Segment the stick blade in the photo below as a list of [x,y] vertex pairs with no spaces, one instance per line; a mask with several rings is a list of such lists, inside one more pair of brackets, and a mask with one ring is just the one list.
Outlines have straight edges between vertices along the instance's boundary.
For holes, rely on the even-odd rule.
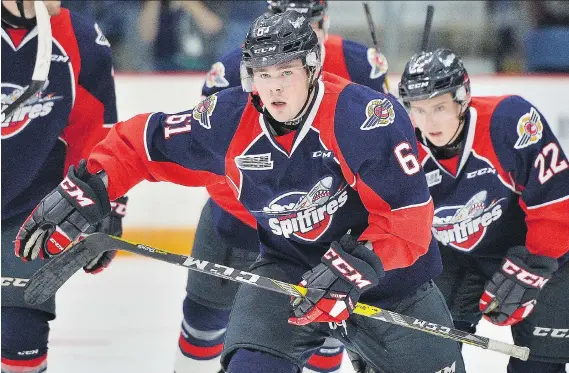
[[31,277],[24,290],[24,301],[31,305],[37,305],[45,302],[56,294],[60,287],[74,274],[86,265],[94,258],[101,253],[100,248],[86,245],[84,240],[82,240],[48,262],[43,266]]

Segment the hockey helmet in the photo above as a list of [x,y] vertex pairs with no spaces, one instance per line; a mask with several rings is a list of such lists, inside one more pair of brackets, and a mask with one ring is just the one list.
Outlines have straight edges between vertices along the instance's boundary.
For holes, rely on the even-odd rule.
[[286,10],[285,12],[272,15],[264,14],[255,20],[248,33],[242,48],[241,75],[243,90],[247,92],[252,92],[252,69],[267,67],[292,61],[296,59],[301,59],[311,75],[311,85],[317,78],[321,70],[321,60],[320,47],[316,34],[305,16],[293,10]]
[[439,48],[431,52],[420,52],[411,57],[404,69],[399,86],[399,98],[407,108],[410,101],[423,100],[439,96],[448,93],[452,93],[454,100],[462,106],[462,113],[464,113],[470,104],[471,98],[469,77],[461,59],[455,53],[448,49]]

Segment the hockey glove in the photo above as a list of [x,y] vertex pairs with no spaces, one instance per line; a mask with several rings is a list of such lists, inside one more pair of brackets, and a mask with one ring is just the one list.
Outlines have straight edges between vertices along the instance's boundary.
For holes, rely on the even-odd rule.
[[77,170],[72,165],[69,169],[68,174],[60,184],[40,202],[23,224],[17,235],[15,243],[15,254],[25,261],[41,258],[48,258],[58,254],[67,248],[71,242],[95,231],[96,225],[109,214],[110,206],[106,188],[102,180],[97,176],[90,174],[86,168],[86,161],[82,159]]
[[303,275],[301,284],[309,289],[306,295],[302,298],[296,298],[292,300],[294,315],[289,318],[288,323],[296,325],[304,325],[314,322],[340,322],[347,319],[352,312],[362,293],[366,290],[378,284],[379,279],[384,275],[383,266],[378,256],[372,251],[366,248],[363,244],[357,243],[354,237],[346,235],[338,242],[334,241],[317,266]]
[[[96,231],[118,237],[121,237],[123,232],[122,227],[122,220],[126,213],[126,205],[129,197],[123,196],[114,201],[110,202],[111,208],[111,213],[97,225]],[[109,265],[116,255],[116,250],[110,250],[112,251],[107,251],[99,255],[90,262],[84,268],[85,272],[93,274],[99,273],[101,271]]]
[[487,284],[479,303],[479,308],[484,314],[484,318],[493,323],[502,326],[516,324],[528,316],[533,310],[540,290],[551,277],[558,267],[558,261],[554,258],[531,254],[525,246],[517,246],[511,248],[504,260],[501,267]]

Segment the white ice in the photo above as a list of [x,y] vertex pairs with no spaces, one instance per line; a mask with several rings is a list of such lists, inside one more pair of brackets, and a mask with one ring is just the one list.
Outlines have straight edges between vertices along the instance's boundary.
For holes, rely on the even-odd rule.
[[[120,257],[103,273],[96,275],[86,275],[81,271],[62,287],[57,296],[57,318],[52,324],[49,358],[49,372],[66,373],[76,372],[87,373],[152,373],[173,372],[173,364],[181,319],[181,305],[185,293],[186,269],[142,258]],[[468,373],[505,373],[508,356],[477,348],[465,346],[465,356]],[[510,343],[509,328],[500,328],[484,322],[479,329],[479,334]],[[342,369],[343,373],[352,372],[350,362],[346,357]]]

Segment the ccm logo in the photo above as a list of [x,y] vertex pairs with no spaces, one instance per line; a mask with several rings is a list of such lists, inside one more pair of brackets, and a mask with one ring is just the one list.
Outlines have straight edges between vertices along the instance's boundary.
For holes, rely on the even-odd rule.
[[356,270],[350,265],[341,257],[337,253],[336,251],[331,248],[324,254],[324,259],[330,260],[331,264],[350,281],[354,283],[358,288],[362,288],[366,286],[371,285],[371,281],[364,279],[361,273]]
[[90,205],[94,205],[94,201],[84,196],[84,192],[78,187],[66,176],[60,184],[63,190],[65,190],[68,195],[74,198],[81,207],[89,206]]
[[125,216],[126,214],[126,204],[125,204],[112,201],[110,202],[111,208],[111,210],[115,211],[116,214],[121,216]]
[[569,329],[564,328],[564,329],[553,328],[541,327],[535,327],[533,333],[533,335],[540,337],[564,338],[569,338]]
[[29,279],[20,278],[6,277],[2,277],[1,280],[1,285],[4,286],[25,287],[29,280]]
[[502,270],[506,273],[511,275],[515,275],[517,279],[526,284],[537,288],[541,288],[545,285],[548,280],[541,276],[536,275],[529,272],[519,267],[513,263],[507,258],[503,265]]

